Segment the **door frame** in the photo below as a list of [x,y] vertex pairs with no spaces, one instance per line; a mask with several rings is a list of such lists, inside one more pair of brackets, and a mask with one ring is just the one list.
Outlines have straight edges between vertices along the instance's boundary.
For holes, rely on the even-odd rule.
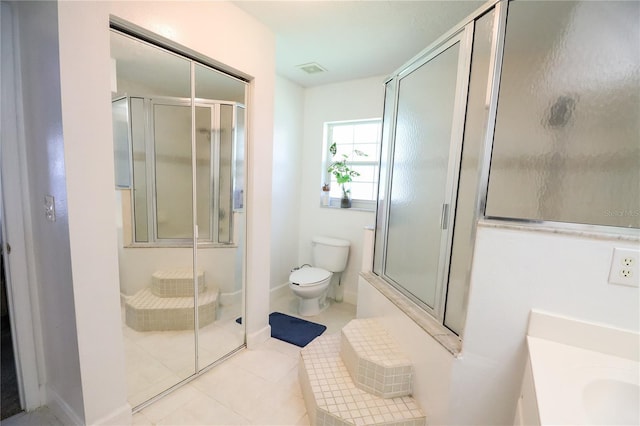
[[20,63],[14,58],[20,50],[15,33],[16,29],[15,20],[11,7],[7,2],[1,2],[0,17],[2,21],[2,50],[9,54],[3,54],[2,69],[2,77],[3,105],[0,129],[2,137],[2,144],[0,150],[0,207],[3,254],[2,258],[5,268],[7,295],[21,407],[28,412],[43,405],[46,401],[44,386],[45,381],[44,358],[40,322],[38,296],[34,258],[32,230],[29,220],[31,214],[26,169],[26,156],[24,140],[24,118],[21,113],[22,104],[20,95],[22,86]]

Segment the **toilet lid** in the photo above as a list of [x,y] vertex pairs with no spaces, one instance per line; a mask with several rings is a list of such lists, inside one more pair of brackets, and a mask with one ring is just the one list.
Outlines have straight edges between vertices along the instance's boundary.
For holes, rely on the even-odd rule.
[[290,281],[294,284],[302,286],[306,286],[313,285],[326,279],[330,277],[331,273],[330,272],[320,268],[309,267],[305,267],[300,269],[293,272],[290,276]]

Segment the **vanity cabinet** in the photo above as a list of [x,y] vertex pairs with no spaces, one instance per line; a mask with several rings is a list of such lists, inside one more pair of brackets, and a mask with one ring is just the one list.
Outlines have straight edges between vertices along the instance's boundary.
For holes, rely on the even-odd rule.
[[514,426],[529,426],[534,425],[538,426],[541,424],[538,412],[538,408],[531,364],[531,360],[528,356],[527,359],[522,381],[521,391],[518,400],[514,422]]

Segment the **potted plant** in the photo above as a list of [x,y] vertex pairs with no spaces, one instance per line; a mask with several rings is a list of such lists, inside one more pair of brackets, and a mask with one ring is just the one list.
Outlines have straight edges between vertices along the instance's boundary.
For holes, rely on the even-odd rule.
[[324,206],[329,206],[330,204],[330,186],[328,183],[324,183],[322,187],[322,196],[321,198],[323,207]]
[[[352,182],[353,178],[361,175],[356,171],[352,170],[350,166],[346,163],[350,160],[350,156],[346,154],[341,155],[342,158],[338,160],[335,159],[337,152],[337,147],[335,141],[329,148],[333,161],[328,168],[327,171],[335,176],[337,182],[340,186],[342,190],[341,207],[344,208],[351,208],[351,199],[350,188],[346,185],[351,182]],[[359,150],[353,150],[352,155],[355,154],[359,156],[367,156],[367,154]]]

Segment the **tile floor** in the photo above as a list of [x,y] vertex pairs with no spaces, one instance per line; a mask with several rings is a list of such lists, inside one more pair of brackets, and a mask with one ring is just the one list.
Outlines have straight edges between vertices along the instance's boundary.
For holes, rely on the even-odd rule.
[[[171,331],[156,331],[138,332],[125,325],[123,311],[123,330],[127,376],[128,401],[133,407],[138,405],[193,374],[195,370],[194,359],[195,343],[193,330]],[[241,346],[244,342],[243,327],[234,321],[241,315],[240,305],[218,307],[218,318],[215,322],[199,329],[199,364],[204,366],[212,363]]]
[[[134,425],[309,425],[298,379],[299,347],[274,339],[270,339],[252,350],[243,350],[225,362],[132,416]],[[356,306],[346,303],[334,303],[326,310],[317,316],[307,319],[327,325],[327,333],[336,333],[349,321],[355,317]],[[2,426],[58,426],[62,424],[45,408],[29,413],[23,413],[2,422]],[[291,294],[272,301],[271,310],[296,315],[296,300]]]

